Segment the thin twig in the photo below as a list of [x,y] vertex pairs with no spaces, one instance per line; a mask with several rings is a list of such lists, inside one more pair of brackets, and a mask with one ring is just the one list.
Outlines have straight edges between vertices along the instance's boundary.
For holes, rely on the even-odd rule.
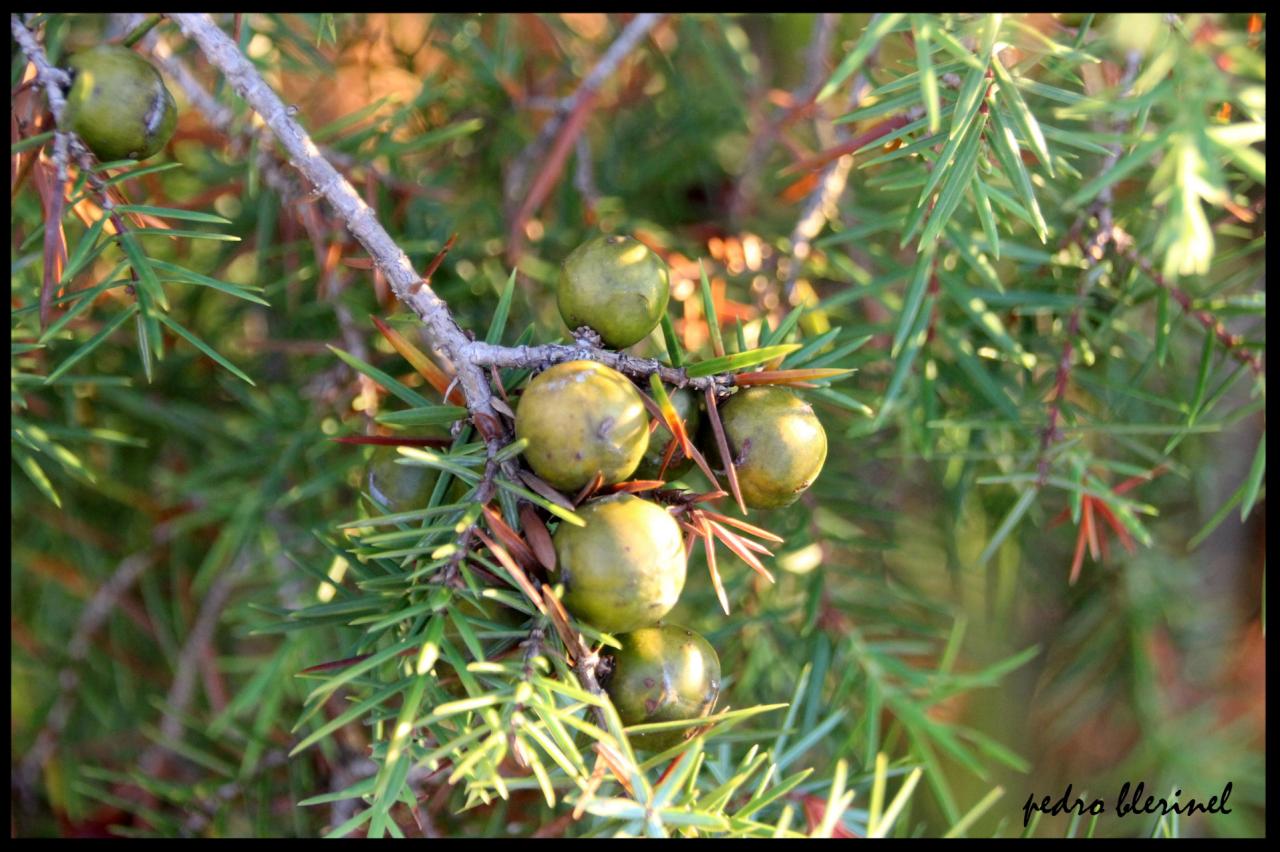
[[173,55],[169,42],[152,34],[147,37],[146,42],[152,51],[152,55],[163,72],[181,88],[189,104],[196,109],[211,127],[234,142],[241,136],[234,129],[235,112],[231,107],[219,102],[200,82],[186,64]]
[[[607,695],[599,683],[597,674],[601,661],[598,653],[589,653],[578,655],[575,669],[579,682],[586,691],[595,696],[607,699]],[[603,729],[607,729],[607,720],[602,708],[592,705],[592,711],[598,725]]]
[[[664,16],[658,13],[644,13],[634,16],[570,97],[562,101],[560,107],[544,125],[537,136],[520,154],[509,169],[505,187],[510,225],[508,239],[507,256],[510,261],[518,257],[524,236],[524,224],[547,196],[585,124],[586,119],[601,86],[635,47]],[[534,162],[541,162],[542,166],[528,190],[523,192],[526,175]],[[523,200],[517,208],[516,200],[522,196]]]
[[155,13],[146,16],[127,33],[120,41],[121,47],[130,48],[149,33],[156,26],[160,23],[163,17],[161,14]]
[[538,135],[514,160],[508,172],[506,189],[507,203],[513,207],[524,184],[524,178],[532,164],[538,161],[569,115],[587,99],[593,95],[636,45],[661,19],[662,15],[653,13],[644,13],[635,17],[606,51],[600,60],[572,94],[555,102],[555,113],[542,127]]
[[1146,275],[1155,283],[1170,294],[1186,312],[1200,322],[1207,332],[1214,335],[1226,350],[1235,358],[1249,367],[1256,377],[1265,375],[1265,367],[1261,356],[1243,347],[1244,340],[1241,336],[1230,333],[1221,321],[1208,311],[1196,308],[1192,297],[1183,290],[1167,280],[1148,258],[1142,256],[1130,242],[1121,251],[1121,255],[1141,268]]
[[586,135],[578,135],[575,146],[575,161],[574,184],[580,195],[586,208],[589,223],[594,223],[599,199],[599,192],[594,179],[590,145]]
[[54,175],[53,186],[47,196],[44,243],[44,266],[39,301],[39,319],[41,331],[47,328],[52,312],[53,297],[66,262],[66,243],[62,225],[68,177],[68,160],[70,151],[71,135],[63,131],[55,131],[52,160]]
[[[543,620],[531,630],[528,636],[522,643],[524,649],[521,680],[531,685],[535,672],[535,660],[541,654],[548,624]],[[516,720],[523,715],[526,705],[521,701],[516,703],[510,716],[507,736],[509,749],[523,766],[527,766],[527,761],[524,760],[517,735],[517,727]]]
[[[1046,425],[1042,430],[1038,465],[1037,488],[1042,488],[1049,478],[1051,465],[1050,454],[1053,444],[1060,436],[1058,425],[1070,376],[1075,338],[1078,334],[1086,298],[1102,272],[1100,265],[1105,256],[1107,246],[1115,242],[1117,237],[1111,205],[1113,200],[1113,188],[1109,185],[1100,194],[1092,209],[1098,220],[1098,228],[1085,247],[1085,270],[1081,273],[1076,302],[1068,319],[1065,339],[1055,378],[1053,399],[1049,406]],[[1131,51],[1126,58],[1126,68],[1118,89],[1118,97],[1126,96],[1135,78],[1139,64],[1139,54]],[[1111,170],[1121,155],[1123,149],[1120,144],[1112,144],[1098,174],[1105,174]],[[1073,225],[1064,246],[1078,239],[1079,230],[1089,216],[1084,216]]]
[[11,30],[20,48],[29,61],[36,67],[38,84],[44,91],[56,123],[61,124],[66,103],[64,90],[71,86],[71,76],[64,70],[54,67],[49,61],[35,36],[19,18],[17,14],[11,14]]
[[67,648],[67,664],[57,673],[58,693],[42,727],[21,765],[18,787],[26,794],[31,792],[35,782],[66,727],[76,700],[76,690],[80,682],[79,666],[87,657],[91,647],[90,641],[114,610],[119,599],[154,561],[150,551],[143,551],[124,558],[113,574],[97,591],[81,613]]
[[556,344],[510,347],[473,341],[464,351],[464,355],[476,364],[487,366],[526,368],[536,368],[572,360],[593,360],[632,377],[646,379],[654,373],[666,383],[679,387],[689,387],[701,390],[712,386],[721,391],[732,384],[732,376],[725,374],[702,377],[689,377],[685,369],[666,366],[657,360],[636,357],[588,345]]
[[827,55],[839,16],[833,13],[824,13],[816,17],[809,45],[806,49],[806,73],[804,81],[791,94],[791,106],[753,135],[740,177],[734,186],[727,204],[729,221],[738,222],[758,189],[762,172],[767,158],[783,130],[802,112],[811,107],[825,80]]
[[[182,737],[182,716],[193,699],[199,658],[212,641],[220,617],[228,602],[236,584],[251,564],[248,550],[241,553],[233,564],[216,578],[205,595],[201,608],[175,663],[175,677],[166,696],[164,713],[159,726],[161,737],[167,741],[180,741]],[[166,746],[158,743],[149,748],[138,762],[142,771],[153,776],[160,774],[169,750]]]
[[[854,162],[853,154],[848,152],[826,166],[820,174],[815,188],[806,199],[800,216],[790,236],[790,261],[786,266],[787,274],[784,286],[784,294],[787,304],[794,304],[796,284],[801,270],[811,251],[812,242],[835,214],[838,200],[845,190]],[[829,135],[833,144],[846,144],[852,138],[843,125],[836,126],[820,111],[814,119],[820,136]],[[856,107],[870,88],[865,74],[859,73],[853,83],[850,107]],[[882,13],[876,13],[867,25],[870,29]],[[879,50],[873,50],[868,62],[874,62]],[[810,74],[816,74],[816,66],[810,69]]]
[[[456,550],[441,575],[443,584],[448,585],[455,583],[460,564],[468,553],[473,539],[479,526],[479,516],[472,522],[458,535],[455,541]],[[496,480],[501,466],[494,456],[490,455],[486,463],[483,475],[477,486],[473,502],[477,502],[486,507],[494,497],[498,488]]]
[[[186,36],[194,40],[211,63],[218,67],[235,90],[255,110],[278,139],[293,166],[314,186],[318,195],[324,197],[384,273],[398,299],[418,315],[430,331],[433,341],[452,362],[471,411],[499,421],[490,401],[491,393],[485,372],[462,356],[469,339],[456,321],[446,304],[414,269],[411,261],[378,221],[374,213],[344,177],[326,159],[286,106],[234,43],[206,14],[175,13],[170,15]],[[497,452],[499,435],[488,439],[491,451]]]

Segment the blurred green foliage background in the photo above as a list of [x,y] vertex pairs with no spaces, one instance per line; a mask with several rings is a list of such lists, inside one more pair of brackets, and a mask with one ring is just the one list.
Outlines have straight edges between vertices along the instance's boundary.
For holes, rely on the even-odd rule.
[[[1265,381],[1119,250],[1096,266],[1069,234],[1098,227],[1093,198],[1067,203],[1100,174],[1113,145],[1153,148],[1109,189],[1112,212],[1143,257],[1250,351],[1265,359],[1265,176],[1253,162],[1266,145],[1242,133],[1236,154],[1186,142],[1265,117],[1265,16],[1004,15],[996,51],[1019,76],[1057,164],[1052,178],[1017,131],[1049,234],[1042,243],[1000,171],[974,171],[1012,204],[995,204],[996,247],[971,189],[933,247],[902,238],[940,146],[873,163],[928,136],[927,128],[860,150],[801,258],[795,234],[834,162],[805,165],[890,118],[928,115],[917,48],[932,26],[942,106],[954,105],[967,66],[939,46],[939,31],[980,55],[984,16],[902,16],[837,93],[806,109],[805,101],[866,38],[870,15],[668,15],[607,78],[562,159],[539,134],[625,26],[629,16],[577,13],[504,15],[256,14],[219,18],[422,270],[455,232],[459,240],[431,281],[465,328],[483,336],[513,267],[519,269],[505,343],[528,327],[538,342],[564,335],[552,294],[559,260],[596,230],[633,233],[659,251],[672,270],[674,326],[689,353],[710,353],[697,264],[704,264],[729,350],[753,346],[803,305],[791,337],[805,344],[836,328],[827,345],[854,378],[812,394],[832,447],[823,475],[800,506],[753,519],[782,536],[773,586],[722,552],[731,616],[722,613],[697,550],[674,622],[697,626],[720,651],[731,706],[792,702],[791,711],[710,739],[706,754],[730,765],[754,742],[814,775],[785,799],[801,831],[820,822],[836,759],[848,760],[854,801],[840,829],[864,832],[878,753],[888,756],[893,790],[914,766],[926,771],[894,834],[1020,835],[1024,800],[1072,791],[1108,802],[1100,821],[1040,818],[1034,834],[1260,836],[1265,812]],[[333,526],[360,515],[359,471],[368,448],[332,442],[333,436],[385,432],[373,419],[402,405],[331,352],[340,347],[428,396],[433,392],[368,322],[376,314],[424,347],[428,343],[324,203],[276,191],[293,178],[259,142],[243,104],[171,22],[144,37],[141,52],[179,63],[232,115],[228,136],[161,67],[181,108],[178,132],[150,170],[119,184],[129,202],[217,214],[222,223],[168,222],[195,237],[139,236],[164,278],[173,319],[254,381],[252,386],[170,329],[162,361],[147,356],[129,322],[51,382],[44,380],[132,302],[120,279],[36,350],[50,151],[22,141],[50,129],[21,53],[13,57],[11,613],[11,835],[320,835],[352,815],[350,801],[297,805],[372,775],[370,728],[352,722],[294,758],[306,667],[343,657],[357,628],[281,617],[279,612],[330,601],[343,576]],[[534,787],[460,813],[463,791],[432,775],[418,788],[423,816],[392,812],[407,834],[603,834],[612,824],[545,805]],[[1125,780],[1202,799],[1233,783],[1230,816],[1115,818],[1113,799]],[[47,15],[33,21],[52,60],[129,31],[128,16]],[[1074,340],[1061,436],[1049,442],[1055,486],[1032,488],[1066,340]],[[1203,271],[1169,274],[1168,253],[1204,251],[1168,222],[1194,221],[1203,204],[1212,235]],[[72,252],[102,211],[87,192],[62,218]],[[84,264],[74,289],[112,280],[124,255],[114,246]],[[912,326],[910,292],[923,293],[928,342],[894,346]],[[926,293],[917,263],[927,247],[939,270]],[[523,209],[541,175],[550,181],[543,202]],[[122,587],[104,611],[94,610],[114,576]],[[221,289],[163,267],[166,263],[232,286]],[[334,697],[317,718],[333,719],[347,707]],[[1066,329],[1076,304],[1085,304],[1077,336]],[[662,356],[659,334],[635,351]]]

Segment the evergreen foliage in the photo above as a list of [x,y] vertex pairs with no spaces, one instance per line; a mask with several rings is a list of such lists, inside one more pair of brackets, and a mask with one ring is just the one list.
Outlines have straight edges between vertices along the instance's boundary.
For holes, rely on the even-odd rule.
[[[183,16],[14,15],[11,384],[13,832],[186,836],[800,836],[1261,834],[1265,807],[1261,556],[1249,542],[1265,501],[1265,16],[1236,14],[440,15],[256,14],[215,17],[464,328],[492,406],[485,415],[446,350],[352,234],[330,198],[309,184],[195,38]],[[731,386],[788,385],[815,407],[829,438],[824,471],[794,506],[743,515],[733,468],[712,450],[677,481],[637,485],[673,511],[689,538],[688,581],[670,621],[702,632],[721,659],[721,698],[709,718],[624,728],[593,668],[618,640],[572,618],[558,601],[550,537],[597,488],[561,495],[529,473],[508,417],[535,370],[597,345],[561,324],[554,297],[562,258],[599,231],[635,235],[665,260],[672,298],[663,322],[620,361],[673,445],[724,446],[718,416],[689,436],[669,397],[683,383],[710,406]],[[101,163],[54,125],[59,109],[36,70],[106,40],[126,41],[160,69],[179,106],[175,137],[149,161]],[[1023,798],[1085,783],[1099,796],[1129,779],[1157,791],[1234,782],[1232,817],[1021,819]],[[392,444],[402,465],[438,471],[426,504],[388,513],[361,480],[369,453]],[[677,728],[693,736],[656,754],[634,749],[629,735]]]

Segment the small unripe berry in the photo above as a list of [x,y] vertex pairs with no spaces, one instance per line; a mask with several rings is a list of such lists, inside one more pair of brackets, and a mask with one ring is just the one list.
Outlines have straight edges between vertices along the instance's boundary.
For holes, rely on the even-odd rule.
[[[706,716],[714,706],[720,690],[720,663],[715,650],[703,636],[684,627],[660,624],[617,637],[623,648],[612,652],[612,668],[605,687],[625,726],[689,720]],[[650,751],[661,751],[678,744],[692,732],[693,727],[629,735],[633,747]]]
[[616,349],[627,347],[643,339],[657,326],[666,310],[669,299],[669,282],[668,271],[662,261],[642,243],[630,237],[612,235],[598,237],[579,246],[563,261],[557,289],[557,301],[562,318],[571,330],[585,325],[596,331],[607,346]]
[[572,361],[553,366],[534,378],[521,396],[516,413],[516,437],[529,440],[523,455],[536,474],[556,488],[574,492],[589,483],[599,471],[608,485],[631,477],[649,444],[648,415],[638,390],[624,376],[606,366],[590,361]]
[[365,467],[362,483],[363,488],[380,510],[393,514],[426,508],[439,476],[439,471],[433,468],[412,464],[400,464],[406,458],[400,454],[396,446],[378,446],[373,450]]
[[562,522],[553,537],[557,558],[557,579],[565,585],[563,604],[574,615],[595,628],[609,632],[625,632],[656,623],[675,606],[686,580],[686,557],[679,525],[665,508],[627,493],[596,500],[576,510],[586,524],[582,527]]
[[177,114],[175,103],[159,74],[147,61],[130,49],[113,45],[100,45],[72,56],[68,62],[74,76],[63,118],[64,124],[79,135],[101,161],[127,159],[142,160],[151,157],[165,145],[175,129]]
[[827,453],[826,434],[812,407],[789,391],[776,387],[760,386],[740,390],[722,406],[720,413],[744,501],[748,507],[759,509],[779,508],[791,504],[808,488],[821,472]]

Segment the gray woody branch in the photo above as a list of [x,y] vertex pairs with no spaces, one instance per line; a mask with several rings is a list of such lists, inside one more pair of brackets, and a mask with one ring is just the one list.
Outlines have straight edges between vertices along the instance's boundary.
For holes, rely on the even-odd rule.
[[305,130],[293,119],[291,111],[264,81],[235,43],[204,14],[176,13],[170,15],[187,37],[194,40],[211,63],[218,68],[241,97],[261,116],[280,142],[292,163],[339,215],[385,275],[396,297],[422,319],[435,343],[452,362],[471,411],[499,422],[492,406],[488,380],[483,370],[464,356],[470,339],[457,323],[443,300],[423,281],[402,249],[395,243],[354,188],[326,160]]
[[551,344],[511,347],[472,341],[464,351],[464,356],[477,365],[503,367],[540,367],[573,360],[589,360],[598,362],[628,376],[643,379],[655,374],[666,383],[679,387],[690,387],[701,391],[709,386],[724,389],[732,383],[732,377],[725,375],[689,377],[684,369],[667,366],[656,360],[633,356],[597,347],[586,342],[586,336],[579,330],[580,341],[572,344]]
[[38,83],[45,92],[55,122],[60,124],[66,103],[63,89],[70,86],[71,80],[67,72],[51,65],[33,33],[21,20],[17,14],[11,14],[11,30],[15,40],[26,57],[36,68]]
[[504,189],[508,205],[514,210],[529,169],[534,162],[541,158],[569,115],[587,98],[593,95],[617,68],[622,61],[661,19],[663,15],[655,13],[641,13],[633,18],[571,95],[556,101],[554,114],[544,125],[535,139],[527,145],[514,162],[508,173]]
[[[326,159],[304,129],[293,118],[291,112],[236,46],[207,15],[177,13],[168,15],[220,71],[278,139],[293,166],[315,187],[316,193],[326,199],[387,278],[397,298],[421,318],[436,345],[452,363],[471,411],[497,420],[485,367],[538,367],[578,359],[596,361],[640,380],[656,373],[666,383],[698,389],[727,387],[733,379],[725,375],[691,378],[682,369],[666,366],[655,360],[640,358],[600,348],[588,337],[580,336],[574,344],[510,347],[476,342],[458,325],[446,303],[422,280],[405,254],[378,221],[374,213],[345,178]],[[11,21],[15,39],[36,67],[41,85],[46,91],[56,118],[65,104],[61,89],[67,75],[49,63],[31,31],[14,15]],[[628,32],[630,37],[614,45],[609,55],[622,55],[657,19],[642,16]],[[583,86],[599,86],[599,80],[616,62],[602,61]],[[225,122],[225,111],[208,110]]]
[[[483,367],[533,367],[580,359],[597,361],[638,379],[655,374],[668,383],[702,389],[708,386],[726,387],[730,380],[724,376],[689,378],[684,370],[666,366],[655,360],[638,358],[586,344],[509,347],[476,342],[456,323],[446,303],[416,274],[409,259],[380,225],[374,214],[347,181],[332,167],[273,90],[268,86],[238,48],[205,14],[174,14],[170,16],[198,46],[279,139],[290,160],[345,221],[349,229],[385,274],[396,296],[423,320],[436,344],[453,363],[472,412],[495,416],[489,386]],[[646,18],[644,25],[633,27],[634,33],[643,33],[654,23]],[[594,76],[586,82],[598,86]],[[612,63],[601,62],[599,67],[606,68]]]

